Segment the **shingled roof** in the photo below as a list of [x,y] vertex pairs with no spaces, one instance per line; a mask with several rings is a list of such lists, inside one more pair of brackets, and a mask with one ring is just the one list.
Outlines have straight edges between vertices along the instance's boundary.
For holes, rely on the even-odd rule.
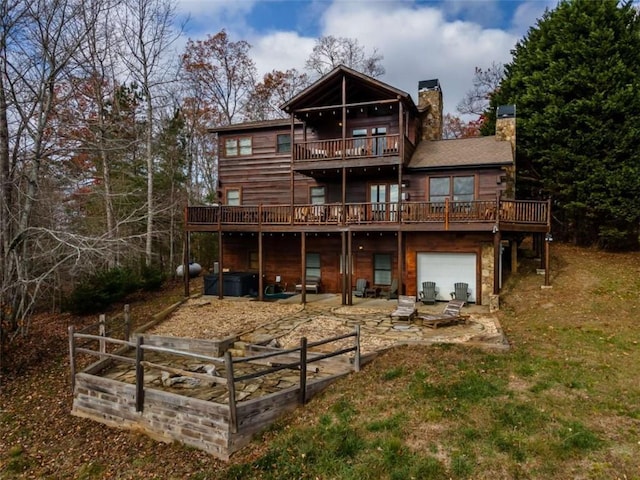
[[433,141],[426,140],[419,143],[409,163],[409,168],[422,169],[450,167],[471,167],[513,163],[513,156],[510,142],[496,140],[495,136]]

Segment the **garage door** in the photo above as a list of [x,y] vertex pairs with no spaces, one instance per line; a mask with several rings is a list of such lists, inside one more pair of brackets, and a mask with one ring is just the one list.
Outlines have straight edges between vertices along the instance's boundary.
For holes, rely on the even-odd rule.
[[454,292],[454,284],[458,282],[466,282],[469,286],[470,294],[469,301],[476,302],[476,254],[472,253],[417,253],[417,290],[419,293],[422,289],[422,282],[427,281],[434,281],[438,290],[437,300],[447,301],[451,300],[450,292]]

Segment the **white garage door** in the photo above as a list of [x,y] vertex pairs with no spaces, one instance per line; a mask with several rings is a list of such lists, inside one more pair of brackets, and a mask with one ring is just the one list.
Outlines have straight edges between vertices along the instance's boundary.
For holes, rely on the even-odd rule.
[[422,282],[427,281],[434,281],[438,290],[437,300],[447,301],[451,300],[450,292],[454,292],[454,284],[458,282],[466,282],[469,286],[470,294],[469,301],[476,302],[476,254],[472,253],[417,253],[417,290],[419,293],[422,289]]

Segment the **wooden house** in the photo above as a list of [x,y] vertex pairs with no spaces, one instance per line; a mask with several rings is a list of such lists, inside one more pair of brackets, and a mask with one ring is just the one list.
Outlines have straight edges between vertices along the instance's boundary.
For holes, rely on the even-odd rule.
[[417,296],[424,281],[435,281],[439,300],[449,300],[455,282],[469,284],[469,301],[488,305],[491,296],[499,293],[504,267],[516,264],[515,255],[503,255],[525,232],[540,240],[549,232],[550,202],[515,199],[515,108],[510,106],[500,109],[496,136],[442,141],[442,92],[438,80],[419,81],[417,106],[408,93],[341,65],[281,106],[289,119],[238,124],[211,129],[219,141],[219,206],[188,206],[186,214],[186,232],[215,232],[219,237],[219,285],[227,272],[254,272],[258,279],[257,295],[262,298],[266,287],[277,281],[290,292],[298,285],[305,303],[309,280],[319,281],[319,292],[341,293],[343,304],[350,304],[356,279],[367,279],[367,295],[389,294],[392,285],[398,285],[398,294]]

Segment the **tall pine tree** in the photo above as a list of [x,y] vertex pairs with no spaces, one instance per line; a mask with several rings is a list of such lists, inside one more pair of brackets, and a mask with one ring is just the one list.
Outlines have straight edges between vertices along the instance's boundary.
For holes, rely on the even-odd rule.
[[505,66],[505,78],[492,99],[492,107],[513,102],[517,105],[518,125],[517,164],[520,194],[536,197],[549,195],[554,199],[555,228],[559,236],[583,244],[596,244],[611,249],[638,249],[640,216],[640,16],[630,2],[620,3],[615,0],[567,0],[560,3],[555,10],[548,11],[515,47],[512,62]]

